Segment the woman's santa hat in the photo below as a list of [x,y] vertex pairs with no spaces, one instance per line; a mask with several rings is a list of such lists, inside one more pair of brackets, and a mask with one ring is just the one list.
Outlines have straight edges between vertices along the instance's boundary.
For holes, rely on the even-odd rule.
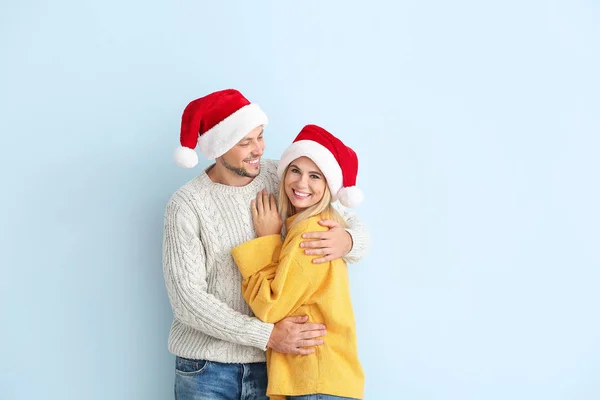
[[214,159],[222,155],[235,146],[241,139],[258,126],[265,126],[268,122],[268,118],[258,105],[249,101],[238,91],[234,89],[228,89],[215,92],[190,102],[184,110],[182,117],[180,139],[181,146],[175,150],[174,158],[178,165],[185,168],[192,168],[198,164],[198,157],[195,149],[197,144],[207,159]]
[[306,125],[301,131],[291,145],[285,150],[280,160],[278,168],[278,176],[282,179],[288,165],[297,158],[305,156],[311,159],[319,168],[325,176],[334,201],[339,200],[345,207],[354,207],[362,203],[364,197],[362,192],[356,185],[358,170],[358,159],[356,154],[351,148],[346,146],[343,142],[321,127],[314,125]]

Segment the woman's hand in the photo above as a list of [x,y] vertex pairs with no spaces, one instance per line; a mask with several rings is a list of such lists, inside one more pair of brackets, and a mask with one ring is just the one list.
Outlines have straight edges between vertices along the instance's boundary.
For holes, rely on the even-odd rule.
[[275,234],[281,234],[282,225],[283,225],[282,219],[279,214],[274,194],[270,194],[265,190],[263,190],[257,194],[256,200],[252,200],[251,207],[253,222],[256,234],[259,237]]

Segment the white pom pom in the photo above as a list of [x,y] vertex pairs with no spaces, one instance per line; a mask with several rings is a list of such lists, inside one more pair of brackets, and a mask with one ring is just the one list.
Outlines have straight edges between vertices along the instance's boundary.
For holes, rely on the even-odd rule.
[[196,166],[198,162],[198,156],[195,150],[185,147],[181,146],[176,149],[174,154],[174,158],[177,165],[184,168],[192,168]]
[[349,207],[354,207],[360,205],[364,199],[363,193],[356,185],[351,187],[344,187],[339,190],[337,196],[342,205]]

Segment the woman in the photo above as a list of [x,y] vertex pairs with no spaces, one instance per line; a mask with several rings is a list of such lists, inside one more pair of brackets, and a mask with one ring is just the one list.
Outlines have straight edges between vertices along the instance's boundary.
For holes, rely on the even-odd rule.
[[[355,185],[359,161],[354,151],[324,129],[314,125],[306,125],[280,159],[278,170],[281,181],[279,193],[279,213],[274,196],[262,191],[252,203],[253,219],[257,238],[234,248],[232,253],[243,277],[242,294],[256,316],[266,322],[274,323],[288,316],[308,315],[310,322],[323,323],[327,326],[327,339],[322,346],[317,346],[313,354],[300,356],[267,351],[268,388],[266,393],[273,399],[337,399],[341,398],[356,399],[363,397],[364,375],[358,358],[354,316],[351,303],[347,267],[341,258],[322,265],[313,264],[310,256],[305,255],[300,247],[303,233],[328,229],[318,224],[321,219],[334,219],[344,225],[345,221],[331,204],[338,198],[344,206],[354,206],[362,202],[362,193]],[[286,238],[282,243],[281,232],[283,220],[286,225]]]

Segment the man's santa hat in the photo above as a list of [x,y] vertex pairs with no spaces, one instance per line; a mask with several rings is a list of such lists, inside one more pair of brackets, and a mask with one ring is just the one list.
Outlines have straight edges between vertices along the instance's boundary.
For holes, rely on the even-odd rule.
[[310,158],[319,168],[325,176],[334,201],[339,200],[345,207],[354,207],[362,203],[364,197],[362,192],[356,185],[358,170],[358,159],[356,154],[351,148],[346,146],[343,142],[321,127],[314,125],[306,125],[301,131],[291,145],[285,150],[280,160],[278,168],[278,176],[282,179],[288,165],[297,158],[304,156]]
[[185,168],[192,168],[198,164],[198,157],[195,149],[197,144],[200,150],[207,159],[214,159],[222,155],[235,146],[241,139],[258,126],[264,126],[269,122],[266,115],[257,104],[252,103],[234,88],[215,92],[190,102],[184,110],[182,117],[180,139],[181,146],[175,150],[174,158],[178,165]]

